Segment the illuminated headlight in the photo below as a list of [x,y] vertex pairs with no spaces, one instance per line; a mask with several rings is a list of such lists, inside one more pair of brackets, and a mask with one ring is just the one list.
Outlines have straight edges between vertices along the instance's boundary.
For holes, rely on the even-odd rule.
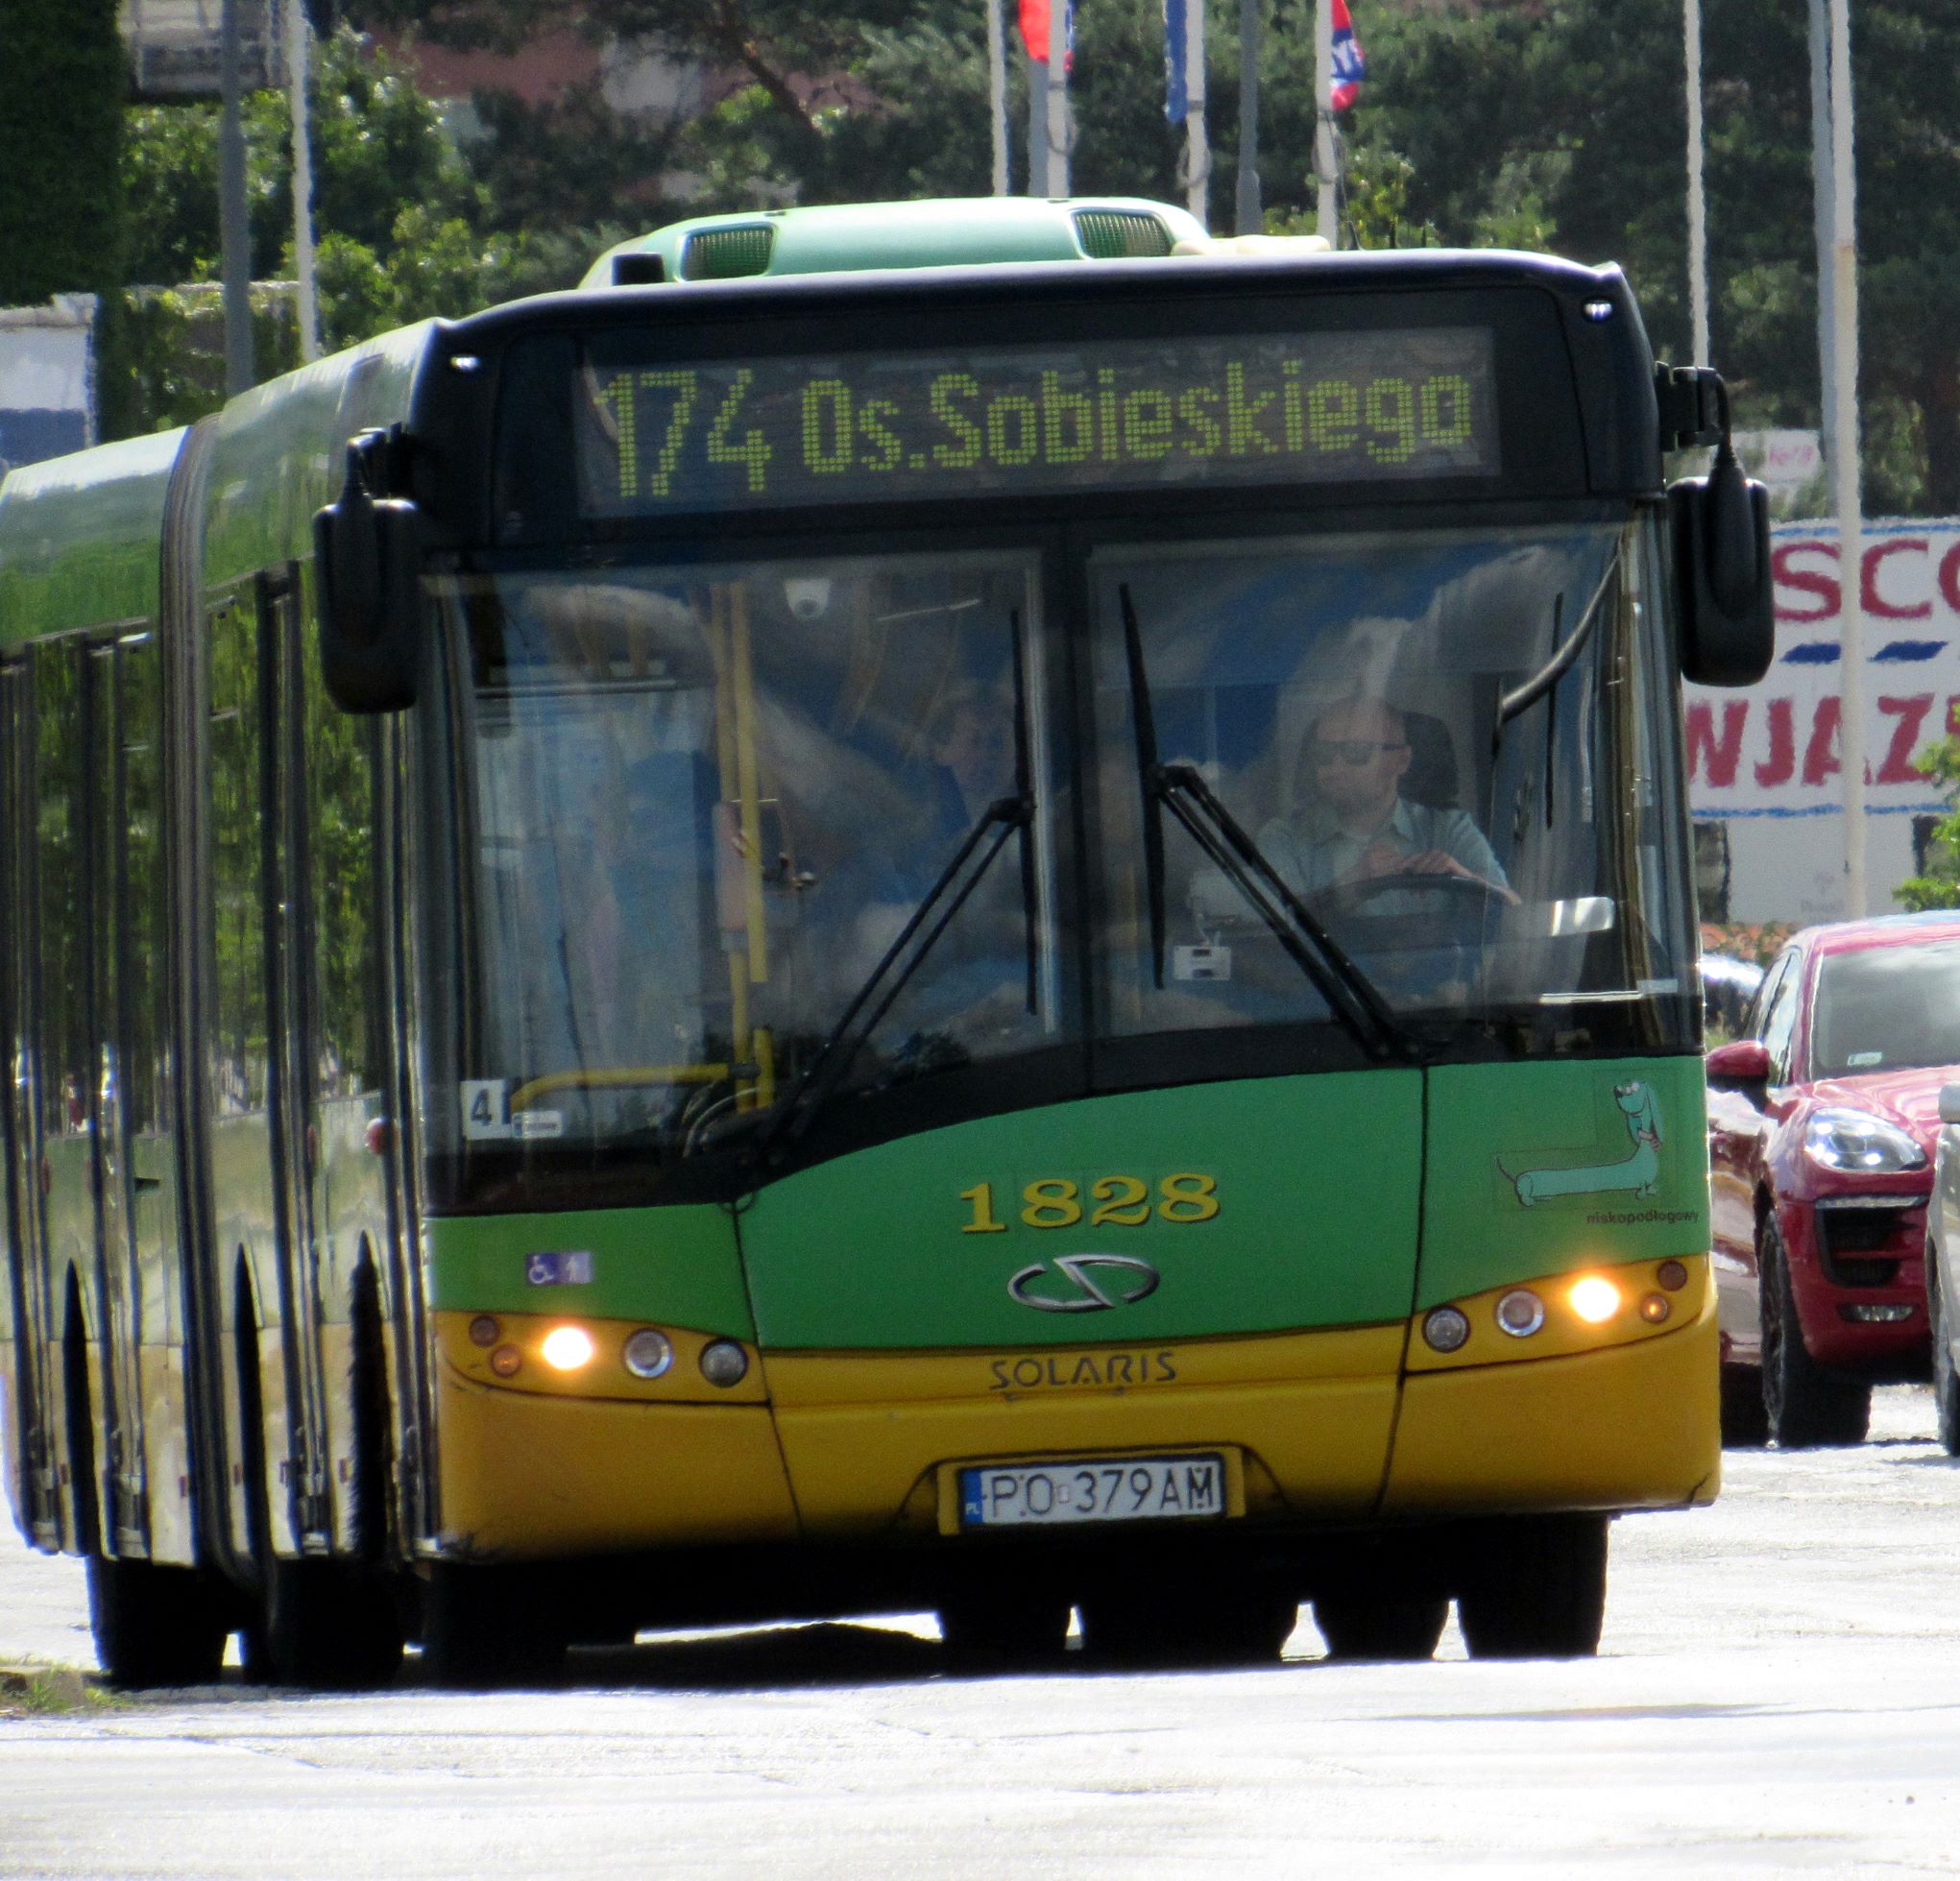
[[594,1346],[591,1336],[582,1328],[572,1325],[562,1325],[553,1329],[543,1341],[542,1353],[546,1363],[559,1371],[574,1371],[589,1363],[594,1355]]
[[648,1380],[659,1378],[669,1368],[673,1356],[671,1343],[665,1334],[655,1328],[641,1328],[628,1337],[622,1348],[622,1361],[627,1370],[638,1378]]
[[1924,1168],[1927,1158],[1917,1143],[1905,1131],[1865,1114],[1849,1109],[1827,1108],[1813,1114],[1805,1130],[1804,1148],[1812,1160],[1832,1170],[1865,1173],[1894,1173]]
[[1432,1311],[1424,1319],[1422,1330],[1425,1340],[1434,1349],[1441,1353],[1452,1353],[1460,1349],[1470,1337],[1470,1324],[1464,1314],[1454,1306],[1444,1306]]
[[718,1387],[729,1387],[741,1382],[748,1368],[748,1358],[740,1343],[723,1339],[712,1342],[702,1350],[699,1360],[701,1372],[708,1382]]
[[1621,1305],[1621,1292],[1613,1282],[1600,1275],[1588,1275],[1577,1281],[1569,1291],[1568,1300],[1572,1310],[1579,1318],[1590,1324],[1601,1324],[1613,1316]]

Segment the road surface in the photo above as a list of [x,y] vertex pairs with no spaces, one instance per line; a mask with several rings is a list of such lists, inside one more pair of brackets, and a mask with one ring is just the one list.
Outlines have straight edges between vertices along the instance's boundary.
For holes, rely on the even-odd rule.
[[[1827,1875],[1960,1871],[1960,1469],[1934,1444],[1924,1390],[1881,1392],[1875,1441],[1854,1451],[1729,1456],[1727,1493],[1713,1509],[1617,1524],[1606,1640],[1596,1662],[1468,1664],[1452,1628],[1437,1664],[1396,1667],[1329,1666],[1304,1622],[1282,1667],[1226,1674],[960,1678],[945,1675],[930,1620],[660,1639],[581,1661],[577,1689],[477,1698],[405,1688],[363,1699],[268,1694],[234,1685],[56,1715],[0,1716],[0,1876],[396,1878],[706,1875],[1073,1877],[1542,1873]],[[86,1658],[80,1573],[19,1548],[0,1538],[0,1657]]]

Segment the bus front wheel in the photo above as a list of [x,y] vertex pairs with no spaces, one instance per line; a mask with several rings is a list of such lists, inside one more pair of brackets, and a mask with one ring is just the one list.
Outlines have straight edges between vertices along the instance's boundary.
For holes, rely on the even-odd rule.
[[1596,1654],[1603,1625],[1608,1561],[1608,1516],[1591,1514],[1565,1514],[1512,1518],[1492,1525],[1475,1539],[1457,1596],[1459,1624],[1471,1658],[1581,1658]]
[[569,1634],[550,1612],[537,1584],[509,1569],[445,1561],[433,1564],[424,1596],[423,1638],[424,1673],[437,1686],[459,1690],[487,1690],[555,1684],[563,1677]]

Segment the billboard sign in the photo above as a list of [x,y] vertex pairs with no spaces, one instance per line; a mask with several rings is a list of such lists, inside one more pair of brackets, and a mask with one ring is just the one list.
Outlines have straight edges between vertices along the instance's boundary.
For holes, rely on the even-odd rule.
[[[120,25],[131,66],[133,89],[138,99],[159,101],[219,96],[221,90],[223,0],[120,0]],[[281,0],[234,0],[243,90],[277,87],[283,83],[283,63],[279,56]]]
[[62,296],[42,306],[0,310],[0,474],[18,465],[34,463],[85,447],[95,440],[91,343],[95,302],[94,296]]

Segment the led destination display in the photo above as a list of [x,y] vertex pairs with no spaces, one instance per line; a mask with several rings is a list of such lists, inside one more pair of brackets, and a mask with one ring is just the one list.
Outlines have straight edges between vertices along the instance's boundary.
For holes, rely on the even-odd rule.
[[1485,476],[1499,470],[1491,336],[1487,328],[1441,328],[1051,345],[915,354],[786,356],[659,366],[587,365],[578,408],[582,507],[588,515],[616,517],[1103,489]]

